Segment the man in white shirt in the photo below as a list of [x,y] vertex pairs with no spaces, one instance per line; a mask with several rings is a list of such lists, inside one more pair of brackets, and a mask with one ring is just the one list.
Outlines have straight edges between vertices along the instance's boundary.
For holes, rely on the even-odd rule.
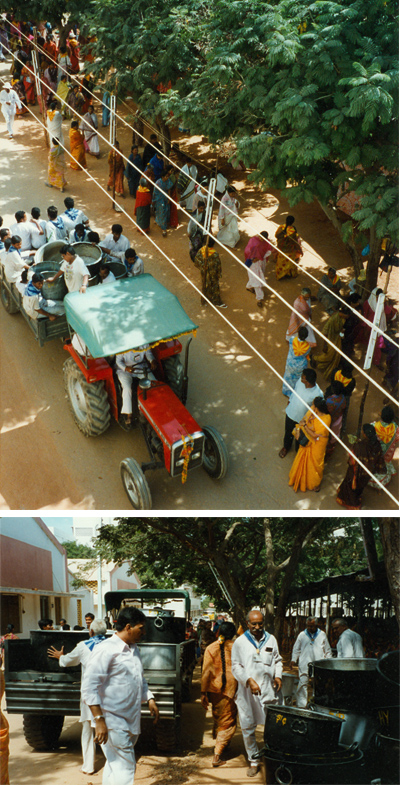
[[145,633],[145,614],[137,607],[126,607],[120,611],[115,626],[116,632],[100,646],[96,648],[87,666],[82,683],[82,697],[91,710],[95,727],[95,741],[100,742],[106,761],[103,776],[103,784],[115,784],[131,786],[134,782],[135,764],[134,746],[140,733],[140,720],[141,704],[147,702],[155,723],[158,721],[159,711],[145,678],[142,663],[137,645]]
[[63,119],[62,114],[59,110],[60,104],[56,100],[52,100],[49,107],[47,111],[47,116],[46,121],[47,129],[49,134],[50,140],[54,138],[63,144],[64,142],[62,124]]
[[[280,458],[284,458],[290,449],[293,441],[293,430],[295,426],[304,416],[309,409],[314,399],[318,396],[323,396],[324,394],[316,382],[317,375],[314,369],[308,368],[303,371],[300,379],[297,382],[290,396],[289,403],[286,408],[285,429],[283,446],[279,453]],[[295,391],[300,396],[302,400],[295,395]]]
[[[70,653],[64,654],[64,647],[57,651],[55,647],[51,647],[46,651],[49,657],[58,659],[60,668],[76,666],[81,664],[81,683],[85,674],[86,667],[92,656],[94,649],[105,641],[107,628],[106,623],[101,619],[94,619],[91,624],[89,632],[90,639],[79,642],[77,645]],[[83,701],[81,696],[80,707],[80,721],[82,725],[81,742],[83,761],[82,772],[86,774],[94,774],[95,770],[95,747],[94,736],[91,723],[92,715],[87,704]]]
[[75,208],[74,203],[74,199],[71,197],[66,197],[64,200],[65,210],[60,216],[68,233],[69,233],[79,224],[83,224],[85,228],[89,225],[89,220],[82,210]]
[[[122,402],[121,413],[124,417],[126,426],[130,427],[132,420],[132,382],[134,377],[140,379],[144,378],[149,367],[152,369],[156,369],[156,362],[153,353],[148,348],[148,344],[136,350],[131,350],[127,352],[117,354],[115,363],[117,371],[117,375],[122,387]],[[155,379],[151,372],[146,375],[150,378]]]
[[296,665],[298,660],[299,672],[299,682],[296,695],[296,706],[302,708],[307,707],[308,668],[308,664],[317,660],[324,659],[332,657],[332,652],[326,634],[317,625],[317,618],[309,616],[306,621],[306,629],[299,634],[293,647],[292,656],[292,668]]
[[11,235],[18,236],[21,238],[21,252],[27,251],[32,249],[32,243],[31,224],[27,221],[27,217],[25,211],[19,209],[15,214],[16,223],[12,224],[10,228]]
[[25,252],[22,256],[21,249],[22,242],[20,236],[11,236],[11,244],[5,255],[4,272],[6,279],[9,283],[17,283],[20,279],[21,273],[24,268],[29,269],[29,265],[26,260],[27,256],[31,255],[35,252],[29,251]]
[[238,682],[238,687],[235,699],[237,705],[244,743],[249,762],[247,776],[252,777],[256,775],[260,767],[257,757],[258,749],[255,735],[255,731],[258,724],[265,725],[265,705],[281,703],[282,669],[282,660],[275,637],[264,630],[264,616],[261,611],[253,610],[247,616],[248,630],[234,641],[232,652],[232,673]]
[[124,258],[124,262],[127,273],[127,277],[135,277],[144,273],[144,265],[143,260],[139,257],[134,249],[128,248],[125,252]]
[[4,266],[6,254],[11,243],[11,234],[8,228],[5,227],[0,229],[0,265]]
[[341,618],[336,618],[332,624],[332,630],[335,637],[339,637],[337,641],[337,658],[364,658],[365,656],[362,641],[362,637],[357,633],[349,628],[345,619]]
[[121,262],[124,262],[125,251],[129,248],[129,240],[122,234],[123,230],[122,226],[119,224],[114,224],[111,229],[111,233],[106,236],[104,240],[100,242],[100,246],[105,253],[109,255],[112,260],[117,260]]
[[23,307],[27,314],[34,320],[47,317],[53,322],[57,316],[65,315],[65,309],[62,301],[59,301],[43,298],[42,291],[44,280],[42,275],[34,273],[31,279],[25,287],[23,297]]
[[61,265],[60,270],[52,277],[47,279],[50,283],[55,281],[62,275],[64,275],[64,280],[69,292],[78,291],[85,294],[88,285],[89,275],[89,271],[82,259],[76,254],[73,246],[65,245],[59,250],[64,260]]
[[0,93],[0,98],[1,110],[5,120],[10,139],[13,139],[13,126],[16,110],[15,108],[22,109],[22,104],[15,90],[13,90],[9,82],[5,82]]
[[36,250],[42,246],[46,243],[46,221],[40,218],[40,209],[37,207],[33,207],[31,211],[31,217],[29,223],[30,225],[32,248]]
[[58,240],[67,240],[68,234],[62,218],[58,214],[58,209],[54,206],[49,206],[47,210],[48,220],[45,227],[46,237],[46,242],[50,242]]

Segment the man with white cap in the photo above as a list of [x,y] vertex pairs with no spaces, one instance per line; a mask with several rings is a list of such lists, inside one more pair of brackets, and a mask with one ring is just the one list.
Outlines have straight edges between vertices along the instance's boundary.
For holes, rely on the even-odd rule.
[[22,104],[15,90],[13,90],[9,82],[5,82],[1,91],[0,94],[1,111],[5,119],[7,130],[9,134],[9,138],[13,139],[13,126],[16,108],[22,109]]

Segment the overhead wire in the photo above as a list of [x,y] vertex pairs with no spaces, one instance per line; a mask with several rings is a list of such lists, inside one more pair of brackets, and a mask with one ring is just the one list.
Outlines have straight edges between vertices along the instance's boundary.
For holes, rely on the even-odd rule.
[[[19,31],[27,40],[31,46],[33,46],[44,55],[46,59],[51,61],[71,79],[75,80],[81,88],[82,85],[77,76],[71,74],[60,64],[56,61],[41,47],[33,41],[30,41],[29,37],[20,31]],[[325,285],[322,281],[318,280],[313,274],[303,268],[301,264],[291,259],[284,251],[279,251],[285,258],[291,261],[299,270],[310,278],[320,287],[321,287],[331,294],[331,289]],[[344,305],[369,327],[371,326],[370,321],[363,315],[346,302],[339,294],[335,293],[335,296],[338,301]],[[148,144],[150,144],[158,153],[159,149],[153,145],[150,141],[146,140],[145,136],[132,126],[121,116],[115,111],[115,115],[122,123],[133,131],[139,136]],[[110,112],[109,106],[104,102],[92,91],[86,87],[82,88],[100,103],[100,104]],[[384,335],[386,340],[396,346],[398,346],[397,342],[388,335],[382,329],[375,325],[375,329],[378,334]],[[168,162],[182,173],[183,169],[167,155],[162,153],[164,160],[165,158]],[[249,227],[259,237],[261,237],[260,232],[256,231],[250,222],[243,218],[241,218],[241,223]],[[227,250],[235,260],[239,259],[216,238],[215,238],[219,244]],[[46,88],[51,90],[59,101],[60,101],[67,105],[65,100],[61,99],[46,83]],[[201,183],[191,176],[184,173],[190,180],[201,187]],[[319,257],[307,244],[309,253],[319,259]],[[233,215],[237,215],[228,206],[224,205],[225,209]],[[138,167],[131,162],[128,163],[137,170],[137,171],[143,172]],[[214,196],[214,200],[221,205],[221,201],[218,197]],[[166,193],[167,198],[173,202],[172,198]],[[258,278],[257,274],[253,273],[260,282],[260,283],[264,283]],[[127,162],[129,160],[121,153]],[[105,140],[107,144],[111,145],[109,141]],[[8,23],[16,27],[12,22]],[[151,128],[148,122],[146,121],[147,125]],[[74,112],[73,108],[68,105]],[[348,362],[352,362],[350,358]],[[185,215],[188,215],[185,210]],[[100,134],[98,135],[104,139]]]
[[[289,308],[295,313],[315,332],[330,346],[356,369],[379,390],[398,407],[399,402],[360,367],[340,349],[321,331],[310,321],[305,318],[303,314],[290,304],[273,288],[265,281],[261,280],[257,274],[253,272],[253,276],[271,291],[285,306]],[[192,219],[204,232],[204,229],[198,221],[184,209],[168,194],[155,183],[152,184],[154,186],[178,208],[182,210],[189,219]],[[36,77],[56,96],[58,100],[68,106],[71,111],[85,123],[87,122],[84,117],[76,110],[68,105],[65,100],[60,98],[54,90],[48,86],[40,76]],[[132,165],[128,158],[118,149],[113,146],[109,140],[105,137],[96,129],[98,135],[110,148],[119,153],[128,164]],[[247,272],[248,268],[231,250],[215,238],[218,244],[224,248]],[[367,320],[365,320],[370,328],[372,324]],[[143,174],[141,170],[135,166],[136,170]],[[381,332],[375,325],[374,330]],[[17,57],[17,62],[23,62]],[[120,204],[118,209],[122,210]]]
[[[176,265],[158,245],[153,239],[147,236],[147,238],[157,250],[175,269],[190,285],[193,289],[205,299],[225,322],[281,381],[285,383],[296,397],[309,409],[310,405],[299,394],[272,365],[230,321],[218,309],[185,274],[178,265]],[[314,411],[314,416],[327,430],[344,449],[370,477],[389,498],[398,506],[399,502],[394,496],[373,474],[369,469],[345,444],[324,422]],[[80,165],[81,168],[86,174],[101,190],[111,201],[114,201],[112,196],[105,190],[98,180]],[[44,124],[27,105],[21,102],[28,111],[44,130],[47,130]],[[121,211],[136,228],[139,228],[137,223],[121,206]],[[59,141],[59,144],[69,157],[74,158],[64,144]]]

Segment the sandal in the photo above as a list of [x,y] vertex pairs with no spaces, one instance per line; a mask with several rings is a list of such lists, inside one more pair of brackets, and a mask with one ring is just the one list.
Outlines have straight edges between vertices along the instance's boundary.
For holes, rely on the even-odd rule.
[[279,454],[279,456],[282,460],[287,454],[287,449],[283,447],[280,451]]

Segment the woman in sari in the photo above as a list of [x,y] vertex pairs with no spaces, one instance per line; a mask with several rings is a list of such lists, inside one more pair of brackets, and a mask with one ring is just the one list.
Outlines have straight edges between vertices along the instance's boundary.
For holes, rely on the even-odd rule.
[[282,393],[290,398],[292,391],[285,383],[286,382],[294,388],[303,371],[308,365],[308,358],[311,350],[311,346],[307,340],[308,332],[307,326],[303,326],[299,328],[297,336],[291,336],[287,339],[289,344],[289,348],[284,375],[285,382],[283,384]]
[[51,141],[51,145],[49,153],[48,164],[48,182],[45,183],[46,186],[58,188],[62,192],[65,190],[66,182],[64,174],[65,168],[64,152],[57,139],[53,138]]
[[68,80],[67,74],[63,74],[59,82],[56,93],[62,107],[61,112],[62,110],[63,119],[69,118],[69,113],[68,109],[67,100],[70,89],[70,85],[67,80]]
[[290,215],[286,217],[286,223],[279,226],[275,234],[278,249],[276,265],[276,276],[278,280],[286,276],[296,277],[299,271],[297,265],[293,264],[290,260],[297,262],[303,256],[303,252],[301,244],[301,240],[294,225],[295,218]]
[[373,425],[371,424],[364,424],[363,429],[362,439],[352,447],[352,451],[357,458],[361,461],[364,466],[361,466],[350,454],[348,458],[348,468],[344,479],[338,489],[336,502],[340,505],[350,510],[357,510],[361,509],[362,494],[370,480],[370,475],[365,471],[364,465],[374,475],[385,472],[385,463],[380,444]]
[[240,240],[240,234],[238,228],[238,211],[239,203],[234,197],[236,190],[230,185],[222,197],[219,209],[218,220],[219,231],[216,238],[223,244],[233,249]]
[[161,229],[163,237],[167,235],[167,229],[169,224],[170,212],[170,203],[168,198],[166,195],[174,185],[168,169],[155,183],[158,188],[154,188],[153,197],[153,204],[155,211],[155,220]]
[[[92,104],[90,104],[87,111],[84,115],[79,128],[83,131],[85,139],[84,143],[86,152],[96,157],[100,157],[100,151],[97,132],[98,124],[97,118],[94,112]],[[83,106],[81,111],[83,112]]]
[[[333,371],[336,368],[341,356],[330,344],[324,341],[323,349],[321,353],[314,354],[312,360],[311,365],[321,371],[326,379],[330,379]],[[327,320],[322,329],[322,333],[341,351],[341,334],[348,315],[348,309],[345,307],[336,312]]]
[[[331,429],[339,438],[341,431],[344,411],[346,410],[346,406],[345,387],[339,380],[334,380],[326,391],[325,398],[329,413],[331,416]],[[336,438],[330,433],[326,454],[327,459],[330,455],[331,456],[336,446]]]
[[139,184],[136,194],[136,199],[134,212],[138,226],[137,231],[143,233],[150,234],[150,208],[152,200],[152,195],[148,185],[148,181],[142,177]]
[[[330,426],[331,420],[325,400],[321,397],[316,397],[310,409],[295,428],[293,432],[300,445],[289,474],[289,485],[293,486],[295,493],[300,488],[303,493],[307,490],[319,492],[323,475],[325,453],[329,435],[328,427]],[[315,415],[319,416],[323,422],[317,419]]]
[[[263,283],[266,284],[265,278],[266,260],[275,249],[268,240],[268,232],[264,231],[260,233],[262,237],[254,236],[250,239],[246,246],[244,251],[245,263],[248,268],[248,282],[245,288],[255,294],[258,306],[262,308],[264,295],[263,288]],[[261,279],[262,283],[257,279]]]
[[115,140],[115,146],[116,150],[111,149],[108,156],[109,173],[109,177],[107,185],[107,190],[109,191],[113,190],[115,183],[115,194],[118,196],[124,197],[124,183],[123,185],[124,175],[125,163],[120,150],[119,142]]
[[77,120],[73,120],[71,123],[71,127],[69,131],[70,147],[71,156],[70,167],[75,170],[80,170],[87,167],[84,145],[84,137],[82,133],[79,129],[79,125]]
[[214,724],[213,733],[215,744],[212,766],[217,767],[225,763],[221,757],[223,752],[229,744],[236,730],[237,709],[234,699],[237,688],[237,682],[232,673],[231,658],[233,640],[236,635],[236,630],[234,624],[229,622],[223,622],[220,626],[218,640],[208,645],[204,653],[201,687],[201,703],[206,711],[210,702]]
[[31,105],[36,105],[35,81],[32,64],[29,60],[22,69],[21,73],[21,77],[23,81],[26,97],[27,103]]
[[[372,423],[379,441],[385,463],[385,472],[378,473],[374,473],[377,480],[379,480],[384,486],[388,485],[392,477],[397,473],[392,461],[396,448],[399,443],[399,427],[394,421],[394,410],[389,406],[385,406],[382,410],[381,415],[381,419]],[[380,486],[370,478],[367,485],[381,491]]]
[[[173,184],[169,192],[172,199],[178,204],[177,176],[175,172],[174,167],[169,167],[167,171],[171,180]],[[179,225],[178,213],[178,209],[177,205],[170,201],[170,211],[169,226],[172,228],[177,228]]]
[[44,102],[47,108],[51,102],[54,98],[54,94],[57,90],[57,66],[51,65],[45,70],[43,78],[44,86],[42,83],[42,87]]

